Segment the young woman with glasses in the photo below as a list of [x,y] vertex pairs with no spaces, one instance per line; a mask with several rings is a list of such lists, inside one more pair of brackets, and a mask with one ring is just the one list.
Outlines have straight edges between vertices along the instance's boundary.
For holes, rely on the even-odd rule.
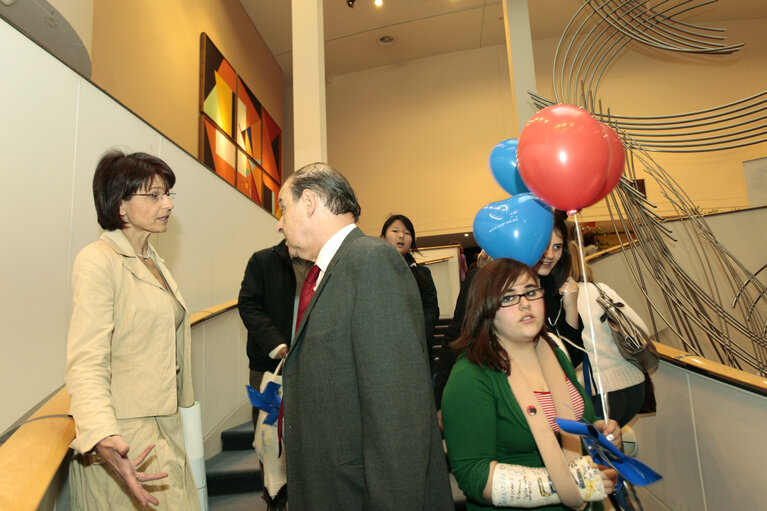
[[542,290],[534,271],[522,263],[509,259],[492,260],[477,272],[470,287],[462,336],[451,345],[460,355],[451,373],[442,400],[442,417],[450,464],[457,481],[467,498],[467,510],[501,507],[548,509],[566,509],[550,478],[551,462],[543,463],[542,452],[554,454],[558,478],[571,478],[574,485],[565,500],[572,504],[572,495],[583,501],[601,500],[614,489],[615,471],[597,469],[582,452],[578,438],[560,432],[554,418],[558,417],[591,422],[606,435],[610,435],[616,445],[620,445],[620,430],[616,422],[596,421],[591,403],[586,399],[568,359],[552,342],[544,327],[545,314]]
[[[95,171],[93,189],[98,222],[105,231],[98,240],[82,249],[75,260],[73,271],[73,307],[67,342],[66,386],[71,400],[70,410],[75,422],[76,436],[71,445],[75,452],[70,468],[71,507],[76,510],[97,509],[134,510],[151,504],[162,510],[199,510],[199,498],[185,449],[179,406],[190,407],[194,402],[191,374],[189,314],[174,279],[149,241],[149,235],[165,232],[174,206],[170,189],[175,183],[175,174],[161,159],[142,153],[126,154],[112,150],[101,158]],[[160,479],[156,484],[143,484]]]

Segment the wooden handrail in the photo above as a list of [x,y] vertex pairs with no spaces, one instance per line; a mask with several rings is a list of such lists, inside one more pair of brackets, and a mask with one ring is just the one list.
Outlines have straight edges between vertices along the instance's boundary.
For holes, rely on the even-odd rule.
[[219,315],[234,309],[238,307],[238,300],[234,299],[214,306],[204,310],[192,313],[190,316],[190,322],[192,327],[209,320]]
[[451,256],[446,256],[429,259],[425,259],[417,262],[420,264],[428,265],[448,260],[454,257],[455,256],[449,255]]
[[[0,446],[0,510],[33,511],[38,508],[56,472],[65,458],[75,434],[74,420],[68,416],[70,401],[64,386],[49,399]],[[231,300],[210,308],[190,314],[190,321],[193,327],[224,313],[237,308],[237,300]]]
[[70,402],[66,389],[62,387],[58,392],[41,406],[0,448],[0,510],[35,510],[39,505],[54,475],[60,466],[69,449],[69,445],[74,438],[75,430],[73,418],[67,416]]
[[666,345],[655,342],[656,347],[662,359],[670,363],[726,382],[761,395],[767,396],[767,378],[756,375],[737,369],[722,364]]

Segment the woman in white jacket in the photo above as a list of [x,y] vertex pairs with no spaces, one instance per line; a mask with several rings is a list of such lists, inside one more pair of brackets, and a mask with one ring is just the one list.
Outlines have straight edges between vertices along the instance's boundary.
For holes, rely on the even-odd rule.
[[[645,378],[649,376],[622,357],[613,339],[609,324],[600,320],[604,312],[596,300],[600,295],[599,288],[617,303],[623,303],[621,310],[627,317],[647,334],[647,326],[631,307],[612,289],[604,283],[598,283],[599,287],[593,284],[593,271],[587,262],[585,279],[581,268],[577,246],[572,246],[570,252],[573,257],[571,275],[578,284],[579,288],[577,305],[579,314],[584,324],[582,335],[585,350],[592,368],[593,385],[598,390],[593,398],[597,416],[603,415],[600,387],[602,392],[607,393],[609,418],[616,420],[622,428],[641,410],[645,397]],[[594,335],[592,340],[591,323]]]

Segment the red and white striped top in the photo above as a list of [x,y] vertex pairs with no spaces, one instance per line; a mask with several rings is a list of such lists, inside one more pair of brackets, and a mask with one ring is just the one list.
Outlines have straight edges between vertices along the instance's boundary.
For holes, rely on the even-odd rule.
[[[560,429],[555,420],[557,416],[555,407],[550,391],[533,391],[542,410],[543,410],[552,429],[556,434]],[[580,420],[584,411],[584,402],[581,395],[569,379],[566,376],[566,384],[574,410],[575,420]]]

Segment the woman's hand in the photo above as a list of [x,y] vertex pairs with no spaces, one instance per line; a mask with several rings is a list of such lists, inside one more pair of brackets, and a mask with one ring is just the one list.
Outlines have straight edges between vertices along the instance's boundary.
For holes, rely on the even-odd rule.
[[137,457],[132,462],[128,457],[129,448],[120,435],[114,435],[103,439],[95,445],[95,450],[104,461],[113,467],[120,476],[126,483],[133,496],[144,506],[150,503],[155,506],[159,504],[159,500],[144,489],[140,483],[161,479],[167,477],[167,473],[146,474],[141,472],[137,472],[135,468],[142,464],[155,445],[150,445]]
[[622,435],[620,426],[617,421],[610,419],[608,423],[603,420],[598,420],[592,424],[616,447],[622,451]]
[[577,300],[579,288],[578,285],[572,277],[568,277],[566,281],[562,285],[559,289],[559,292],[562,297],[563,304],[566,306],[570,305],[577,307]]
[[559,288],[559,292],[562,297],[562,306],[565,312],[565,318],[568,324],[574,328],[578,328],[579,324],[579,318],[577,306],[579,286],[572,277],[568,277],[564,284]]
[[612,494],[615,490],[617,483],[618,472],[614,469],[601,465],[597,465],[600,471],[600,473],[606,494],[608,495]]

